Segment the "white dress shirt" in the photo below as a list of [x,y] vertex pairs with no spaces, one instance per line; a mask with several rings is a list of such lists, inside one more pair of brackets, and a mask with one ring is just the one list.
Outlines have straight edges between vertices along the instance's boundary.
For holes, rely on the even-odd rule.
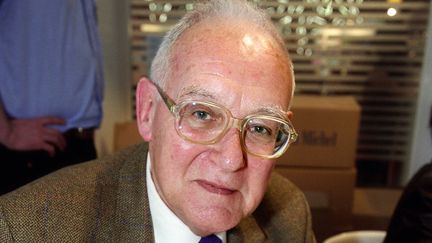
[[[169,243],[173,242],[188,243],[198,243],[201,237],[196,235],[169,209],[160,197],[156,189],[153,181],[151,175],[151,162],[150,155],[149,152],[147,157],[146,176],[146,180],[149,203],[154,232],[155,242],[158,243]],[[222,232],[216,234],[222,241],[224,243],[226,242],[226,232]]]

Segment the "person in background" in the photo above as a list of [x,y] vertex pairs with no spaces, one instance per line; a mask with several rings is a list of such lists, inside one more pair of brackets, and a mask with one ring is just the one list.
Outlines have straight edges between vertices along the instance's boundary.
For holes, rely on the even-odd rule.
[[[407,184],[397,205],[390,221],[384,243],[421,243],[432,242],[432,162],[429,162],[420,168]],[[432,128],[432,106],[431,108],[429,127]],[[432,136],[432,129],[431,131],[431,138]]]
[[100,124],[102,117],[103,75],[100,44],[96,22],[96,8],[94,0],[0,0],[0,194],[8,192],[33,180],[65,166],[97,158],[94,142],[94,131]]
[[246,0],[212,0],[195,5],[164,38],[151,67],[151,78],[141,78],[136,93],[136,109],[138,129],[145,142],[108,157],[60,170],[36,182],[0,197],[0,242],[18,241],[27,242],[181,242],[193,243],[214,242],[316,242],[312,231],[310,211],[303,193],[288,180],[272,171],[277,157],[281,156],[296,138],[296,133],[290,121],[292,114],[289,110],[294,90],[293,68],[283,40],[265,12]]

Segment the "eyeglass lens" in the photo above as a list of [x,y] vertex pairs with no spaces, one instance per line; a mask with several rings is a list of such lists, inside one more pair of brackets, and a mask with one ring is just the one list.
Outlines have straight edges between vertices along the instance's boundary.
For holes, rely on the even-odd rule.
[[[178,110],[176,122],[176,126],[180,134],[193,142],[206,143],[210,143],[215,142],[225,132],[230,120],[230,114],[220,107],[214,106],[210,104],[205,104],[197,102],[192,102],[181,104]],[[248,151],[260,155],[271,155],[275,153],[287,142],[289,129],[286,124],[274,120],[261,117],[257,118],[252,117],[242,122],[242,142]]]
[[190,139],[194,141],[206,142],[210,142],[221,134],[224,130],[227,124],[226,124],[228,120],[224,111],[215,107],[210,107],[210,106],[198,103],[187,103],[181,107],[178,114],[178,122],[177,127],[182,134]]
[[253,153],[263,155],[271,155],[278,151],[281,146],[286,142],[287,138],[286,134],[283,133],[283,128],[285,124],[273,120],[262,118],[253,118],[248,120],[245,124],[244,133],[244,140],[246,148]]

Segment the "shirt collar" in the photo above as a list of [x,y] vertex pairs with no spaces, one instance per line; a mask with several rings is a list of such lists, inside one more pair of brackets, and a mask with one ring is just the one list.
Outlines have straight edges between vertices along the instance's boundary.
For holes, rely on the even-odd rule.
[[[196,235],[169,209],[160,197],[156,189],[153,181],[151,175],[151,162],[150,155],[149,152],[147,156],[146,171],[146,182],[150,209],[153,226],[154,235],[156,243],[177,242],[198,242],[202,238]],[[225,243],[226,241],[226,232],[216,233],[216,235]]]

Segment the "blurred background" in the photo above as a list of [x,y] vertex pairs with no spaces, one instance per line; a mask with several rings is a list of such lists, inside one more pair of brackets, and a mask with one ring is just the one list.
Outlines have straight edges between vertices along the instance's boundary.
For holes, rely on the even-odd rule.
[[[294,64],[297,87],[293,110],[297,115],[293,123],[300,133],[300,142],[288,151],[287,155],[278,161],[278,170],[291,179],[305,192],[313,211],[315,231],[319,240],[341,231],[361,229],[385,229],[395,205],[405,184],[420,167],[432,159],[432,146],[429,122],[432,103],[432,5],[428,0],[253,0],[267,10],[284,37],[289,52]],[[133,122],[135,117],[134,96],[136,84],[141,76],[148,75],[151,61],[164,33],[187,11],[193,9],[193,1],[105,0],[98,2],[99,25],[104,53],[105,86],[104,119],[96,138],[99,157],[108,154],[139,140]],[[314,151],[306,154],[302,151]]]

